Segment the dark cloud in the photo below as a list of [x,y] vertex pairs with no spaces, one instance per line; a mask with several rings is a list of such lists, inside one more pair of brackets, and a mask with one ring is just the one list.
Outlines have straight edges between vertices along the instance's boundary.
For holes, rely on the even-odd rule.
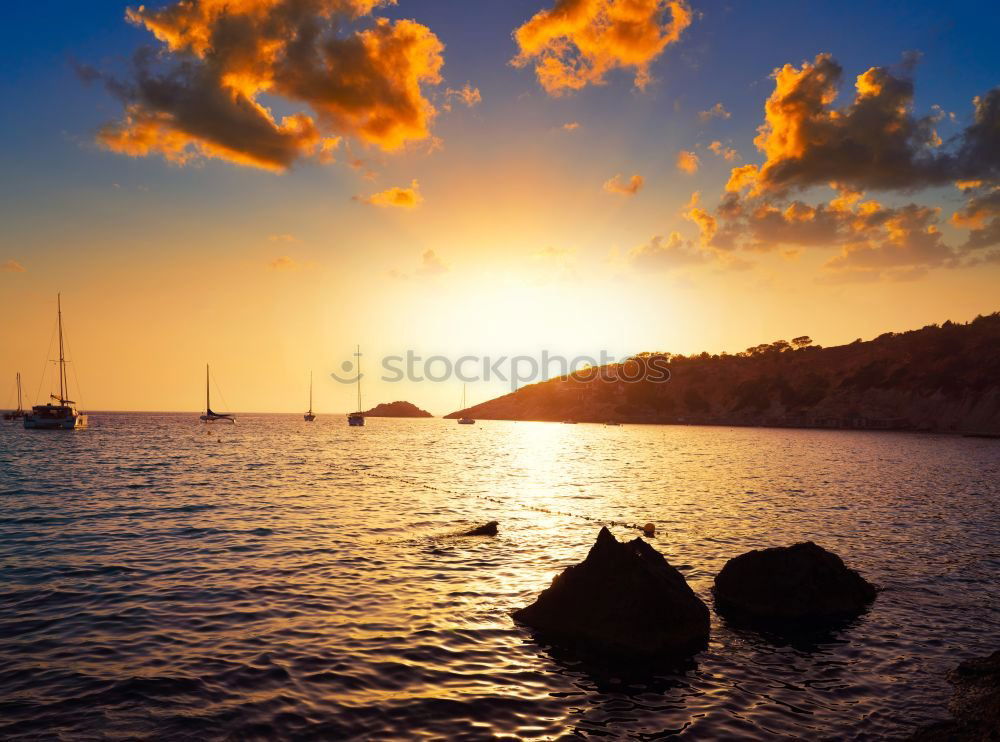
[[[138,53],[130,81],[106,80],[108,87],[126,103],[124,119],[103,127],[97,139],[109,149],[135,156],[157,153],[181,165],[199,155],[281,171],[303,156],[327,159],[339,141],[335,135],[348,135],[386,150],[394,150],[411,141],[427,139],[436,111],[422,87],[439,83],[443,45],[427,27],[409,20],[374,19],[360,29],[346,23],[363,17],[392,0],[183,0],[156,10],[142,6],[127,11],[127,20],[150,31],[164,46],[160,53]],[[264,94],[307,105],[313,113],[300,112],[277,120],[260,99]]]
[[830,183],[858,190],[888,190],[911,191],[955,181],[983,178],[994,179],[1000,174],[1000,87],[974,99],[974,121],[968,128],[945,143],[935,130],[941,114],[918,117],[912,111],[914,85],[909,76],[912,64],[904,64],[899,71],[874,66],[856,78],[854,99],[842,108],[834,107],[844,70],[829,54],[819,54],[812,63],[803,63],[800,69],[788,64],[774,72],[775,89],[766,103],[765,122],[754,142],[765,155],[765,162],[756,169],[741,168],[739,186],[751,185],[755,193],[777,193]]

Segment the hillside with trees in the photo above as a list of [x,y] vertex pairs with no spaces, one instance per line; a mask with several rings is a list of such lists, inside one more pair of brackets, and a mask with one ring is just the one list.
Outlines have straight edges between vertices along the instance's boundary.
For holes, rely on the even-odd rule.
[[[886,333],[872,340],[824,348],[805,336],[758,345],[735,354],[687,356],[662,352],[640,354],[621,364],[586,370],[526,387],[467,410],[474,418],[555,421],[746,425],[958,432],[1000,432],[1000,312],[962,324],[948,322],[902,333]],[[641,380],[669,368],[669,381]]]

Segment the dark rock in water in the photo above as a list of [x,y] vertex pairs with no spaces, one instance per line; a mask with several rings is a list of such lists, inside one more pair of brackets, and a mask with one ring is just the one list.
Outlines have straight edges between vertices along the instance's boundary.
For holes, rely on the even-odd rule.
[[751,551],[728,561],[715,579],[715,604],[719,612],[750,619],[791,621],[852,616],[861,612],[876,597],[877,589],[854,570],[848,568],[839,557],[811,542],[790,546]]
[[498,521],[492,521],[483,525],[462,533],[461,536],[496,536],[498,533]]
[[969,660],[962,663],[948,675],[949,681],[956,687],[949,706],[953,719],[924,727],[909,738],[915,742],[980,742],[1000,740],[1000,650],[987,657]]
[[682,654],[702,648],[709,634],[710,618],[708,609],[690,588],[681,574],[671,566],[663,556],[640,538],[624,543],[619,543],[607,528],[602,528],[586,559],[557,576],[532,605],[514,612],[514,620],[543,632],[629,654]]

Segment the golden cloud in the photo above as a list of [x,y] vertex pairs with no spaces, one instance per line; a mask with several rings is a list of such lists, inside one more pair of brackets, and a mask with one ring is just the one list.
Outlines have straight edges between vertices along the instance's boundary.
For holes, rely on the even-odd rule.
[[269,262],[269,268],[273,270],[285,271],[290,270],[294,270],[299,267],[298,263],[293,259],[287,255],[283,255]]
[[986,189],[980,184],[969,189],[975,191],[969,198],[964,208],[954,213],[951,220],[954,225],[971,230],[963,247],[967,249],[980,249],[1000,245],[1000,184]]
[[445,91],[445,96],[446,102],[444,106],[445,110],[451,110],[452,101],[456,101],[463,104],[467,107],[471,108],[481,103],[482,99],[481,92],[477,87],[473,87],[468,82],[461,88],[456,90],[449,88]]
[[699,112],[698,116],[702,122],[707,122],[715,118],[726,119],[731,118],[731,113],[725,109],[724,105],[720,101],[707,110]]
[[423,275],[439,275],[448,272],[449,268],[437,254],[433,249],[426,249],[421,256],[421,264],[417,272]]
[[642,176],[637,174],[632,175],[627,182],[623,181],[621,173],[614,176],[603,184],[603,190],[609,193],[627,196],[635,196],[644,184],[644,180]]
[[602,84],[610,71],[621,67],[635,70],[635,85],[642,90],[650,80],[649,66],[671,44],[676,42],[692,21],[692,12],[684,0],[557,0],[552,8],[540,11],[513,33],[519,52],[512,63],[520,68],[534,62],[536,76],[541,86],[552,96],[581,89],[591,84]]
[[[924,118],[913,114],[912,58],[894,70],[873,66],[855,78],[853,99],[845,106],[836,107],[842,68],[828,53],[800,66],[786,65],[774,71],[774,89],[765,104],[765,119],[754,142],[764,156],[764,162],[734,167],[714,213],[699,207],[694,198],[684,215],[698,226],[703,246],[719,249],[769,250],[780,248],[823,247],[840,251],[825,266],[854,280],[912,278],[931,268],[970,266],[989,258],[973,258],[968,251],[1000,245],[1000,87],[974,99],[974,122],[944,143],[934,126],[949,116],[937,106]],[[914,203],[890,207],[863,195],[868,190],[908,192],[950,183],[961,189],[968,203],[950,217],[953,225],[971,230],[964,245],[948,246],[940,229],[940,208]],[[820,187],[832,187],[837,195],[816,204],[793,198],[792,194]],[[724,146],[713,142],[708,148],[717,154]]]
[[26,269],[16,260],[10,259],[0,264],[0,272],[26,272]]
[[[326,162],[340,140],[327,134],[350,136],[390,152],[410,142],[428,139],[436,110],[424,92],[424,86],[441,83],[443,45],[429,28],[413,21],[374,19],[368,27],[342,32],[340,18],[360,18],[392,0],[181,0],[161,8],[129,8],[127,20],[150,31],[164,46],[163,54],[137,54],[133,79],[126,83],[107,79],[108,87],[125,102],[125,118],[101,128],[97,140],[108,149],[137,157],[156,153],[179,165],[196,158],[210,157],[281,172],[302,157],[315,157]],[[301,112],[277,120],[259,98],[265,94],[308,105],[313,115]]]
[[688,174],[693,174],[697,172],[700,164],[700,160],[694,152],[681,150],[677,155],[676,160],[676,165],[677,169]]
[[672,232],[667,239],[659,235],[653,237],[650,241],[631,250],[627,256],[630,262],[640,268],[648,270],[670,270],[681,267],[700,264],[710,261],[714,255],[710,252],[693,247],[689,241],[684,240],[678,232]]
[[[856,78],[854,99],[845,107],[834,107],[843,73],[842,68],[829,54],[821,54],[797,68],[787,64],[773,72],[775,88],[765,105],[765,121],[754,142],[765,157],[752,183],[755,193],[774,193],[832,183],[856,189],[911,190],[957,181],[994,180],[1000,177],[1000,87],[974,99],[975,121],[945,147],[934,126],[942,118],[938,112],[919,118],[912,111],[914,84],[909,78],[913,60],[906,60],[898,73],[882,67],[872,67]],[[749,172],[745,169],[736,180],[746,186]]]
[[568,122],[564,124],[561,128],[565,131],[570,132],[574,131],[580,128],[581,125],[577,122]]
[[414,209],[424,201],[419,189],[419,184],[417,180],[413,180],[410,187],[393,187],[366,197],[354,197],[358,200],[379,207],[392,207],[408,209]]
[[728,161],[736,160],[739,156],[738,151],[731,147],[724,145],[721,141],[715,140],[709,144],[708,149],[716,155]]

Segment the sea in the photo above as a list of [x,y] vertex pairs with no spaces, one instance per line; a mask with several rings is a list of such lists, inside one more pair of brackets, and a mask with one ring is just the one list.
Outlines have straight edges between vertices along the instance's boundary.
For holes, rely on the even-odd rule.
[[[621,426],[485,421],[467,427],[442,419],[373,419],[363,428],[349,428],[343,415],[322,415],[310,425],[299,415],[244,415],[233,425],[203,425],[194,414],[97,414],[86,431],[27,431],[9,422],[0,427],[0,735],[1,739],[314,739],[318,740],[499,739],[894,739],[947,715],[948,671],[962,660],[1000,649],[1000,440],[923,434],[685,426]],[[640,536],[632,524],[655,523],[652,543],[712,608],[712,580],[727,560],[749,550],[813,540],[884,589],[866,613],[837,627],[790,636],[730,625],[714,613],[708,648],[687,659],[636,664],[582,655],[515,624],[510,613],[532,602],[561,570],[584,559],[603,523],[621,540]],[[462,537],[459,532],[492,520],[500,522],[496,537]]]

